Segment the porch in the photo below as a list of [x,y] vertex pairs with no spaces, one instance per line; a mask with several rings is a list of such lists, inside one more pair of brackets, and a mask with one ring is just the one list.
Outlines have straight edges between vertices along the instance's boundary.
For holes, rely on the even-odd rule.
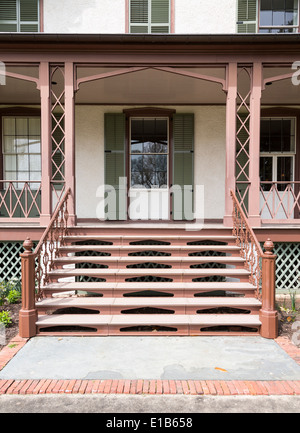
[[[234,190],[252,227],[266,229],[271,224],[281,227],[288,225],[298,227],[300,206],[299,141],[299,108],[294,64],[298,54],[292,52],[298,41],[298,35],[286,35],[264,38],[260,35],[215,37],[212,43],[208,37],[163,36],[85,36],[78,39],[76,49],[66,36],[58,36],[59,50],[50,35],[35,35],[35,40],[29,35],[10,35],[9,45],[17,48],[13,51],[6,51],[7,35],[1,35],[3,50],[1,76],[6,85],[1,87],[2,153],[0,170],[0,224],[33,224],[46,228],[57,204],[67,189],[71,188],[70,212],[72,224],[96,224],[104,220],[135,221],[195,221],[222,223],[227,227],[232,226],[232,202],[229,190]],[[165,136],[159,138],[160,130],[154,131],[146,138],[134,133],[134,120],[150,125],[165,119]],[[159,150],[145,150],[145,143],[164,142]],[[111,189],[115,201],[109,211],[108,198]],[[251,55],[244,54],[245,42],[252,48]],[[24,58],[21,46],[28,46],[29,54]],[[149,164],[151,181],[145,180]],[[155,211],[144,211],[151,203]],[[142,140],[144,144],[143,149],[136,147]],[[86,43],[90,52],[82,52]],[[98,49],[102,54],[99,62]],[[142,161],[143,169],[137,164]],[[177,186],[180,193],[177,200]],[[63,58],[68,51],[68,59]]]

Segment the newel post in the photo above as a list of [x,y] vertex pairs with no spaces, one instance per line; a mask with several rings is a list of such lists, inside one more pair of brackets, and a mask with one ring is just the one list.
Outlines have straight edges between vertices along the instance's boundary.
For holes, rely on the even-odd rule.
[[272,339],[277,338],[278,334],[278,314],[275,308],[275,269],[276,255],[273,254],[274,248],[274,244],[269,238],[264,245],[265,252],[262,258],[262,307],[260,311],[261,329],[261,337]]
[[22,307],[19,313],[19,335],[23,338],[28,338],[32,337],[36,335],[36,328],[37,312],[35,306],[35,257],[32,251],[33,243],[28,237],[23,244],[25,251],[20,254],[21,260],[22,286]]

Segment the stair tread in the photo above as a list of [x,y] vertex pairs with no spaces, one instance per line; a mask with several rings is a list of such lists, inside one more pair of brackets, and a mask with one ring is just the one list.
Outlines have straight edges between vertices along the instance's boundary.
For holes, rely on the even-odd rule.
[[202,306],[260,306],[261,302],[255,298],[216,297],[194,298],[129,298],[81,297],[69,297],[67,298],[47,298],[36,303],[36,307],[58,306],[62,307],[81,306],[128,306],[126,305],[135,306],[153,306],[157,305],[176,306],[187,306],[191,305]]
[[159,234],[159,235],[155,234],[141,235],[131,234],[133,235],[68,235],[63,238],[66,240],[96,240],[117,239],[121,239],[126,240],[133,239],[134,241],[138,240],[142,240],[149,241],[147,240],[167,239],[174,240],[187,239],[192,241],[199,240],[218,240],[222,241],[224,239],[236,239],[236,237],[232,235],[199,235],[195,234],[191,235],[171,235],[167,234],[163,235]]
[[60,282],[58,283],[50,283],[41,289],[44,290],[61,290],[65,291],[78,290],[89,291],[87,290],[115,289],[113,290],[122,289],[148,289],[167,288],[177,290],[175,289],[208,290],[237,290],[237,288],[243,290],[256,290],[255,286],[247,282],[162,282],[164,283],[152,282]]
[[213,251],[224,250],[234,250],[239,251],[241,248],[235,245],[234,246],[226,245],[74,245],[70,246],[61,246],[59,249],[62,251],[67,251],[72,250],[84,251],[88,248],[93,251],[102,250],[150,250],[195,250],[204,251],[209,250]]
[[74,263],[83,262],[116,262],[114,261],[123,262],[188,262],[208,262],[206,263],[215,262],[240,262],[242,263],[246,261],[241,257],[219,256],[221,257],[209,256],[191,256],[187,257],[173,256],[174,257],[166,256],[168,257],[160,256],[69,256],[67,257],[62,257],[54,259],[54,263],[61,263],[65,262],[69,263],[74,262]]
[[60,314],[44,315],[39,317],[36,323],[39,326],[48,325],[52,326],[71,325],[77,326],[84,325],[123,325],[128,326],[133,325],[137,326],[142,325],[216,325],[260,325],[261,323],[258,315],[241,314],[208,314],[186,315],[153,314],[149,315],[112,315],[90,314]]
[[148,268],[129,268],[121,269],[99,268],[86,268],[88,269],[80,268],[65,268],[63,269],[59,269],[53,270],[48,273],[49,276],[54,275],[66,276],[66,277],[71,275],[75,276],[86,275],[122,275],[161,275],[165,274],[170,275],[210,275],[250,275],[250,272],[245,269],[222,268],[190,269],[182,269],[162,268],[158,269]]

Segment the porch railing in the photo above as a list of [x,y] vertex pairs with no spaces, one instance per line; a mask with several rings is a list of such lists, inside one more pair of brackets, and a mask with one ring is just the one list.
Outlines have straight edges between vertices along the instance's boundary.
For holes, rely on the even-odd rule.
[[22,181],[20,180],[16,181],[0,180],[0,218],[39,218],[41,213],[41,181]]
[[36,335],[36,321],[37,315],[35,306],[35,302],[43,297],[43,288],[49,281],[49,273],[53,268],[53,260],[58,256],[58,247],[64,243],[64,238],[68,231],[68,221],[69,217],[68,206],[68,199],[71,193],[69,188],[64,194],[57,206],[50,221],[34,251],[32,251],[33,247],[33,243],[28,237],[23,244],[25,252],[21,254],[22,290],[22,306],[19,317],[19,332],[21,337],[28,338]]
[[287,181],[269,182],[265,181],[261,182],[260,191],[260,213],[263,220],[274,220],[282,222],[289,222],[292,220],[299,220],[300,216],[300,181],[286,182]]
[[249,281],[256,289],[256,296],[262,303],[262,307],[260,311],[260,319],[262,323],[261,328],[261,336],[268,338],[276,338],[278,333],[278,321],[277,312],[275,308],[275,266],[276,256],[273,254],[274,244],[269,238],[264,244],[265,253],[263,250],[241,206],[235,193],[231,190],[231,195],[233,202],[233,234],[236,238],[236,243],[241,249],[241,256],[245,261],[245,267],[249,272]]

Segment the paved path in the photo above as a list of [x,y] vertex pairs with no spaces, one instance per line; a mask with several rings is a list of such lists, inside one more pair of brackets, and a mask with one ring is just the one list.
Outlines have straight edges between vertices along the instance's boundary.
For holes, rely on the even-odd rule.
[[[300,380],[299,372],[300,366],[300,350],[284,338],[279,338],[275,341],[269,340],[256,340],[257,349],[269,348],[269,353],[262,353],[260,349],[256,354],[244,345],[243,352],[251,365],[251,357],[257,362],[261,359],[261,368],[270,367],[270,355],[280,357],[280,366],[278,359],[274,359],[277,370],[273,370],[273,379],[270,375],[264,379],[258,377],[258,373],[249,367],[248,372],[252,370],[252,377],[236,378],[226,363],[233,356],[238,357],[237,351],[228,350],[229,358],[220,358],[217,363],[213,360],[211,372],[216,377],[210,377],[207,371],[202,379],[190,376],[180,377],[183,371],[173,369],[173,376],[163,378],[157,377],[151,378],[97,377],[68,377],[63,362],[69,359],[60,360],[57,353],[52,355],[51,362],[56,362],[65,373],[65,377],[55,378],[51,376],[51,369],[42,377],[17,377],[21,372],[28,371],[24,359],[30,355],[29,349],[34,347],[33,343],[34,339],[27,341],[16,336],[0,353],[0,399],[2,411],[9,408],[9,399],[28,397],[28,405],[32,398],[42,397],[40,405],[50,397],[55,397],[59,400],[53,399],[53,410],[61,399],[71,397],[70,404],[75,404],[75,400],[84,396],[104,398],[103,402],[113,401],[124,397],[137,398],[136,402],[145,401],[145,397],[155,398],[155,406],[160,412],[162,408],[158,402],[157,397],[171,398],[191,398],[190,402],[200,403],[204,399],[221,396],[233,399],[232,401],[255,398],[248,408],[259,398],[272,397],[267,399],[270,410],[276,411],[277,406],[271,405],[274,397],[277,402],[282,401],[281,412],[285,406],[287,410],[299,412]],[[235,337],[231,337],[232,349],[238,344]],[[125,352],[120,349],[118,356],[125,360]],[[90,337],[89,343],[95,345],[94,337]],[[44,353],[41,358],[47,359],[50,354]],[[197,342],[205,340],[193,339],[195,347]],[[189,354],[184,353],[185,358],[189,361]],[[35,372],[35,366],[31,363],[32,371]],[[56,339],[58,344],[64,341]],[[235,361],[235,368],[240,365]],[[277,408],[280,412],[280,403]],[[183,404],[182,410],[187,407]],[[250,343],[249,336],[246,340]],[[64,410],[68,410],[68,404]],[[127,408],[123,406],[122,411]],[[282,369],[280,378],[280,368]]]

